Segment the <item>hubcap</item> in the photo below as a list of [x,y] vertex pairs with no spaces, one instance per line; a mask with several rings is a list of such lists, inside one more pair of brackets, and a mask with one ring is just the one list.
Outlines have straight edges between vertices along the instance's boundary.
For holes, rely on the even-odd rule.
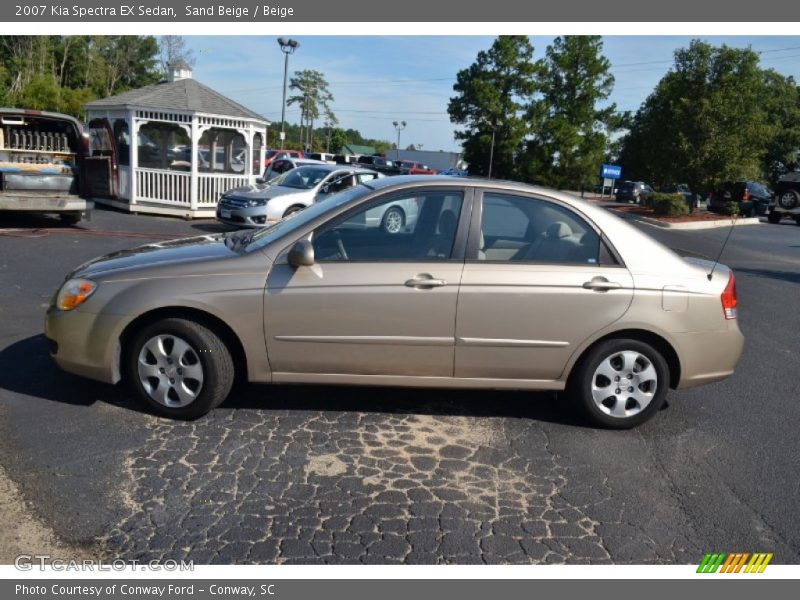
[[649,359],[639,352],[628,350],[615,353],[600,362],[592,378],[592,396],[596,405],[603,413],[616,418],[622,418],[634,416],[646,408],[652,400],[657,389],[657,372]]
[[201,391],[204,378],[203,369],[198,354],[188,342],[177,336],[165,334],[153,337],[144,344],[138,356],[138,373],[140,382],[150,398],[163,405],[172,408],[184,407],[192,403]]
[[387,232],[392,233],[396,233],[400,231],[402,227],[402,215],[396,210],[392,209],[386,214],[385,221],[385,228]]
[[786,193],[781,196],[780,202],[783,207],[787,208],[791,208],[795,202],[795,198],[794,194],[790,193]]

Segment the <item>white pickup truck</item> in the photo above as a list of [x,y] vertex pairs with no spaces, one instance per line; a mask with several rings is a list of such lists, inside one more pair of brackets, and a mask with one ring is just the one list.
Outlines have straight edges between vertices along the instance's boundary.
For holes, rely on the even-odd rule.
[[93,208],[93,203],[87,200],[92,194],[89,178],[93,167],[99,166],[102,173],[107,168],[102,165],[88,165],[88,138],[84,135],[82,125],[73,117],[62,114],[14,108],[0,108],[0,211],[16,211],[57,213],[64,222],[76,223]]

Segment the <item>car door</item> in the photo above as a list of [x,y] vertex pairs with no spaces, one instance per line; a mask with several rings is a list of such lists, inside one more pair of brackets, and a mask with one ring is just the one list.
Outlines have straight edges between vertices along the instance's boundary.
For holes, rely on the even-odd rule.
[[[307,373],[338,375],[365,375],[449,377],[453,375],[456,307],[472,199],[465,189],[455,187],[385,194],[339,216],[309,234],[314,247],[315,262],[312,266],[292,268],[284,257],[292,242],[277,260],[268,277],[264,305],[265,328],[271,367],[276,374]],[[366,219],[367,212],[405,202],[411,197],[419,208],[414,224],[399,233],[390,233]]]
[[584,340],[621,317],[629,307],[633,294],[633,281],[627,269],[616,261],[612,252],[592,225],[570,207],[549,199],[486,189],[476,197],[469,243],[458,303],[456,330],[455,377],[542,380],[555,380],[560,376],[568,359]]

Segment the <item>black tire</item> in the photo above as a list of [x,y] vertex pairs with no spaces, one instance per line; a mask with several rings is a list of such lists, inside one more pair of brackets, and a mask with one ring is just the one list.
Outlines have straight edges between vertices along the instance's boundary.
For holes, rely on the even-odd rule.
[[772,224],[776,224],[780,222],[782,216],[781,213],[777,212],[773,210],[769,212],[767,216],[768,222]]
[[[402,208],[396,206],[392,206],[383,215],[381,223],[381,228],[384,232],[392,234],[400,232],[405,225],[405,214]],[[394,231],[390,230],[390,217],[392,214],[399,215],[401,223],[400,229]]]
[[304,206],[296,205],[288,207],[283,215],[284,218],[295,213],[299,212],[305,208]]
[[781,207],[788,210],[792,209],[799,205],[800,205],[800,193],[793,189],[789,189],[782,192],[778,198],[778,202]]
[[[569,398],[581,409],[592,424],[611,429],[630,429],[650,419],[664,404],[670,381],[668,364],[662,355],[650,345],[640,341],[631,339],[610,339],[596,345],[587,352],[576,366],[569,379],[567,390]],[[598,368],[603,361],[625,351],[632,351],[644,356],[655,369],[656,377],[655,391],[647,406],[628,416],[613,416],[600,409],[594,399],[592,393],[593,379]],[[627,374],[620,370],[623,381]],[[616,384],[611,383],[610,387]]]
[[81,215],[73,213],[60,213],[59,218],[62,223],[66,225],[75,225],[81,221]]
[[[204,325],[193,320],[177,318],[167,318],[145,326],[134,334],[126,345],[123,366],[125,379],[143,402],[152,412],[170,418],[184,420],[193,420],[203,416],[223,402],[229,394],[235,378],[235,370],[230,351],[218,335]],[[194,353],[194,358],[202,369],[203,380],[195,399],[183,406],[168,406],[155,400],[145,388],[139,374],[139,357],[145,344],[155,337],[162,335],[166,337],[175,336],[186,342]]]

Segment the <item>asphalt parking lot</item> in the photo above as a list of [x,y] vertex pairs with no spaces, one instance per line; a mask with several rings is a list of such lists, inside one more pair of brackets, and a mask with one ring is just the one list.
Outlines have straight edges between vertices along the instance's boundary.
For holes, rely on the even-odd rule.
[[[0,461],[37,515],[65,542],[123,559],[193,559],[200,563],[697,563],[707,551],[775,552],[775,563],[797,563],[800,559],[800,437],[795,426],[800,420],[800,310],[800,228],[790,222],[738,227],[722,260],[737,271],[741,327],[748,341],[737,374],[720,384],[669,394],[669,406],[637,430],[620,432],[590,429],[551,394],[299,386],[245,386],[211,416],[193,423],[172,422],[144,414],[124,389],[88,381],[60,371],[50,359],[41,331],[45,305],[67,272],[93,256],[162,239],[221,231],[218,225],[97,210],[92,221],[74,229],[40,218],[0,216]],[[676,232],[640,225],[669,246],[714,258],[728,232],[724,229]]]

